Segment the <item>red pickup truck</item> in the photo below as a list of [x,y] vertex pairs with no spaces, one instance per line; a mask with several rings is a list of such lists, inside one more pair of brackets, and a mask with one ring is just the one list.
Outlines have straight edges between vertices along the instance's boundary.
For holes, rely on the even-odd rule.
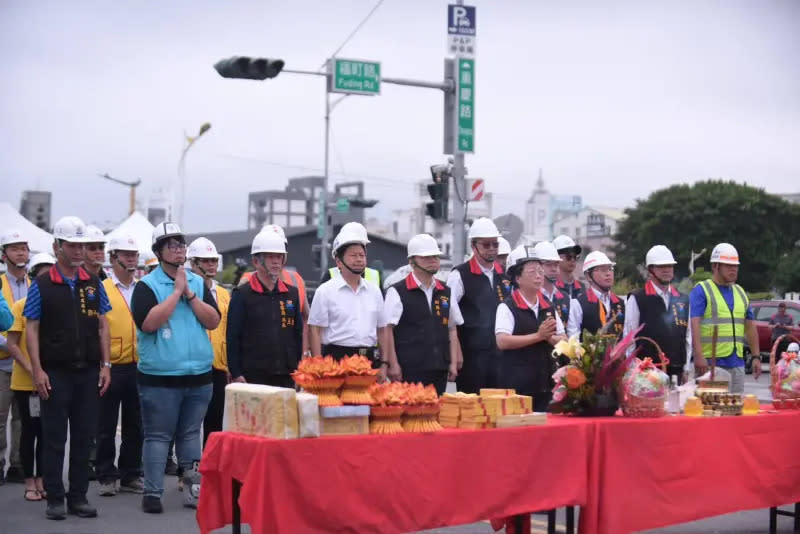
[[[791,334],[800,339],[800,302],[796,301],[780,300],[762,300],[750,302],[752,307],[757,328],[762,362],[769,363],[769,356],[772,346],[771,342],[774,325],[769,324],[770,318],[778,312],[778,305],[783,302],[786,306],[786,312],[792,319],[792,325],[788,328]],[[750,356],[748,352],[747,356],[746,367],[749,373],[750,367]]]

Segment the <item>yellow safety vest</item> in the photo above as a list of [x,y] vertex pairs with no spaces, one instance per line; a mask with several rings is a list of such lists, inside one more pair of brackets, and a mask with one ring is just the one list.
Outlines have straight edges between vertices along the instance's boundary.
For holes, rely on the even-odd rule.
[[[364,277],[366,281],[371,283],[380,289],[380,276],[379,271],[367,267],[365,270]],[[329,269],[329,273],[332,279],[333,278],[341,275],[338,267],[333,267]]]
[[130,364],[138,361],[138,354],[136,350],[136,327],[128,304],[121,292],[110,276],[102,282],[108,297],[112,310],[105,315],[109,324],[110,340],[110,361],[113,365]]
[[749,305],[749,300],[744,290],[738,285],[734,284],[733,289],[734,308],[732,312],[716,284],[711,280],[706,280],[700,283],[707,300],[705,312],[701,320],[701,340],[703,348],[703,357],[712,358],[712,351],[714,327],[717,327],[716,357],[727,357],[735,353],[740,358],[744,358],[745,326],[746,313]]
[[226,341],[227,319],[228,311],[230,300],[230,293],[220,285],[216,285],[217,305],[221,315],[221,319],[217,328],[213,330],[208,331],[209,338],[213,349],[214,356],[212,365],[214,369],[228,372],[227,359],[227,348]]
[[[15,303],[13,294],[7,274],[8,273],[3,273],[0,277],[2,280],[2,296],[6,301],[10,309]],[[0,349],[0,359],[5,359],[11,356],[7,350]],[[30,278],[25,277],[26,286],[30,287]],[[5,337],[7,333],[5,332],[0,332]]]
[[[15,302],[11,309],[14,319],[14,323],[8,331],[20,333],[19,347],[24,357],[29,358],[25,332],[26,320],[23,314],[26,298],[22,298]],[[14,358],[12,369],[10,388],[13,391],[35,391],[34,387],[32,377],[18,361]]]

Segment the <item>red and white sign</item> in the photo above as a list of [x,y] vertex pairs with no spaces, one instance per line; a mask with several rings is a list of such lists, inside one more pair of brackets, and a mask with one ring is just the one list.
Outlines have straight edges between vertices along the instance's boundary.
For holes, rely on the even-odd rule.
[[467,180],[468,190],[468,201],[478,201],[483,200],[484,194],[485,183],[483,179],[473,179]]

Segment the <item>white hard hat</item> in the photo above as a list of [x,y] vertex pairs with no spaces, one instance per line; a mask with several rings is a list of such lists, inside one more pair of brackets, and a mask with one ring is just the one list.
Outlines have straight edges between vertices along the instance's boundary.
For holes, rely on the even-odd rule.
[[733,265],[740,265],[738,252],[734,246],[728,243],[719,243],[714,248],[711,254],[710,263],[719,263]]
[[442,254],[435,239],[428,234],[419,234],[414,236],[409,240],[407,248],[409,258],[416,256],[439,256]]
[[554,238],[553,243],[554,246],[559,253],[563,253],[569,251],[573,252],[576,254],[580,254],[582,250],[580,246],[576,244],[574,240],[568,236],[563,234]]
[[251,248],[251,254],[253,255],[261,253],[279,253],[286,254],[286,249],[284,240],[280,235],[275,232],[269,231],[265,232],[260,232],[254,237]]
[[677,264],[670,250],[665,245],[656,245],[649,249],[646,255],[646,267],[654,266],[671,265]]
[[160,223],[153,229],[152,238],[152,244],[155,245],[162,240],[171,237],[184,237],[184,234],[178,224],[173,222],[167,221]]
[[218,259],[219,255],[215,246],[212,241],[204,237],[199,237],[192,242],[188,247],[187,252],[187,259],[200,258]]
[[6,247],[6,245],[22,243],[28,244],[27,238],[19,230],[15,229],[11,229],[3,233],[0,237],[0,246]]
[[53,234],[55,239],[75,243],[87,243],[87,229],[85,224],[80,218],[73,216],[66,216],[59,219],[54,226]]
[[793,342],[789,344],[787,348],[787,352],[793,352],[795,353],[800,352],[800,345],[797,344],[799,343]]
[[56,259],[51,255],[47,253],[38,253],[34,254],[29,263],[28,272],[32,274],[38,266],[45,264],[50,264],[52,265],[56,263]]
[[349,222],[344,225],[343,226],[333,242],[332,251],[332,256],[335,256],[338,249],[344,246],[352,244],[360,244],[364,246],[370,243],[365,227],[361,224],[357,222]]
[[108,251],[127,251],[138,252],[139,250],[135,237],[129,233],[117,233],[119,234],[114,234],[108,242]]
[[541,241],[535,245],[534,249],[536,254],[540,260],[545,261],[562,261],[555,246],[551,242],[547,241]]
[[145,251],[142,251],[139,256],[140,264],[146,267],[155,266],[159,263],[157,258],[153,252],[149,250]]
[[482,216],[473,222],[468,231],[468,239],[471,240],[481,238],[499,238],[502,237],[494,222],[490,219]]
[[510,270],[520,268],[526,263],[532,261],[541,261],[537,255],[534,246],[520,245],[510,252],[506,262],[507,270]]
[[101,229],[94,225],[86,225],[86,243],[106,243],[106,238],[104,234]]
[[261,232],[272,232],[276,233],[283,239],[285,243],[289,243],[285,235],[284,229],[280,225],[274,224],[265,224],[262,228]]
[[608,265],[613,266],[616,264],[610,260],[606,254],[600,251],[593,251],[588,254],[585,259],[583,265],[583,273],[587,272],[591,269],[600,266]]
[[499,237],[498,240],[499,246],[497,255],[509,255],[511,251],[511,247],[509,242],[503,237]]

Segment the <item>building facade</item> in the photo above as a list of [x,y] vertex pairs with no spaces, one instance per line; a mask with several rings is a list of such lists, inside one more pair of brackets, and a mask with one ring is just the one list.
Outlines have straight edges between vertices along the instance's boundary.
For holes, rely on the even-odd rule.
[[20,206],[20,214],[33,224],[42,229],[48,231],[51,227],[51,208],[52,196],[50,191],[29,191],[23,191]]

